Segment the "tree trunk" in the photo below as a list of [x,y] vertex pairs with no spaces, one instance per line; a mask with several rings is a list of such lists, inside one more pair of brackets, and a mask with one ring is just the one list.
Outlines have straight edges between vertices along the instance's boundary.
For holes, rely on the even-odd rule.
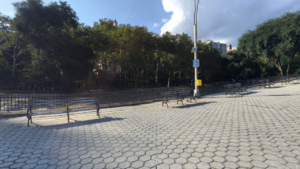
[[136,74],[135,79],[135,88],[138,88],[138,79]]
[[287,67],[286,76],[288,77],[289,76],[289,72],[291,68],[293,60],[293,56],[291,59],[290,57]]
[[276,59],[272,59],[275,65],[278,69],[279,70],[281,75],[283,76],[283,72],[281,67],[280,60]]
[[168,86],[167,86],[169,89],[170,85],[170,81],[171,71],[169,72],[168,81]]
[[14,51],[13,63],[12,72],[12,84],[14,84],[14,79],[15,71],[16,63],[16,59],[17,59],[15,55],[17,55],[15,53],[15,49]]
[[36,83],[33,88],[33,92],[32,90],[33,94],[37,85],[37,83]]
[[14,68],[12,71],[12,84],[14,84]]
[[126,72],[126,68],[124,71],[124,75],[125,87],[127,84],[127,79]]
[[157,86],[158,82],[158,73],[160,62],[160,58],[158,58],[158,60],[155,74],[155,83]]

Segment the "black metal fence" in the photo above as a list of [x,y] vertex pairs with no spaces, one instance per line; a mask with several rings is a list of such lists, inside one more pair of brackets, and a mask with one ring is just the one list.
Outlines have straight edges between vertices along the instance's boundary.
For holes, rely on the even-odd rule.
[[[10,94],[0,95],[0,111],[10,111],[25,110],[28,106],[30,100],[55,100],[71,98],[78,98],[97,97],[101,107],[109,107],[127,105],[137,104],[150,102],[157,101],[161,100],[161,91],[183,90],[181,89],[190,90],[194,90],[194,86],[182,86],[180,87],[174,87],[166,88],[168,87],[153,88],[149,88],[121,90],[116,90],[97,92],[93,92],[73,94],[50,93],[46,94]],[[296,80],[300,81],[299,75],[292,75],[288,78],[283,76],[279,76],[270,78],[262,78],[246,80],[226,82],[211,84],[205,84],[198,88],[201,96],[215,93],[224,92],[224,84],[235,83],[240,83],[244,86],[251,87],[257,86],[259,84],[259,80],[268,79],[272,82],[277,82],[286,83],[290,80]]]

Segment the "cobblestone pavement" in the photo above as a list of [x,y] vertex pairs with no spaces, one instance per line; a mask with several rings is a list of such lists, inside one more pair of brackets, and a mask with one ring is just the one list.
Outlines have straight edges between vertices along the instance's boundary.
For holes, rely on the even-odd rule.
[[103,119],[52,126],[36,126],[26,127],[26,119],[22,117],[0,121],[8,126],[0,131],[0,168],[73,168],[80,168],[84,169],[93,168],[150,168],[165,169],[222,168],[259,168],[300,169],[300,83],[278,86],[276,88],[254,89],[239,95],[230,96],[220,95],[212,95],[199,99],[200,103],[181,107],[165,108],[158,102],[144,105],[101,110]]

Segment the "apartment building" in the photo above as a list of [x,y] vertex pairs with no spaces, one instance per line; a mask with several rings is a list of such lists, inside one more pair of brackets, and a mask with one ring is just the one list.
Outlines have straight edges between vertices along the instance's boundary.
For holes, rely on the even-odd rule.
[[219,51],[221,55],[223,55],[227,52],[230,51],[235,50],[238,48],[236,47],[232,47],[232,45],[230,44],[226,44],[218,42],[215,42],[211,40],[206,40],[205,43],[210,44],[211,44],[213,48],[217,48]]
[[211,40],[206,40],[208,41],[204,41],[206,42],[204,43],[211,44],[213,48],[217,48],[219,51],[221,55],[225,54],[227,50],[226,51],[227,47],[227,44],[222,43],[218,42],[215,42]]

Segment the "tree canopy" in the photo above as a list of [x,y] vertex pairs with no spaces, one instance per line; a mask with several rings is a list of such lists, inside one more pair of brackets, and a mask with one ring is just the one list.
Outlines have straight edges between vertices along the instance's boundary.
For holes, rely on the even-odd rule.
[[[150,84],[158,86],[167,86],[187,84],[194,80],[194,68],[192,67],[193,55],[190,51],[193,46],[193,40],[185,33],[173,35],[169,32],[160,35],[149,31],[146,26],[132,26],[128,24],[113,25],[113,20],[105,18],[97,20],[92,27],[79,22],[79,18],[67,2],[54,2],[45,6],[41,0],[27,0],[13,4],[16,10],[15,19],[0,15],[1,24],[0,33],[0,83],[8,82],[15,85],[28,86],[34,89],[39,85],[50,85],[61,84],[67,89],[74,87],[88,88],[92,86],[124,85],[133,87]],[[197,43],[200,66],[198,70],[198,76],[205,83],[209,83],[239,79],[255,78],[256,77],[280,75],[300,72],[300,59],[299,55],[300,45],[299,39],[300,17],[299,12],[287,13],[278,18],[271,19],[257,26],[255,30],[249,30],[239,38],[238,50],[228,52],[224,55],[210,45],[199,41]]]

